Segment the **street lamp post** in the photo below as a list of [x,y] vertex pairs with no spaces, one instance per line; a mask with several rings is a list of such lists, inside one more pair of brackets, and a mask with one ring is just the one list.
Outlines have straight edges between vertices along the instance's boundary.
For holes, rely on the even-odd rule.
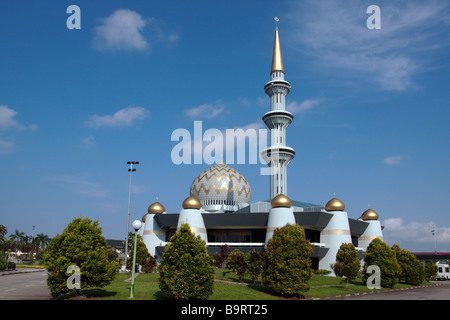
[[433,230],[435,229],[431,230],[431,232],[433,236],[434,240],[434,244],[435,254],[437,254],[436,243],[435,234],[435,230]]
[[137,234],[142,225],[141,221],[137,220],[135,220],[132,224],[133,228],[135,229],[134,246],[133,258],[132,271],[131,285],[130,298],[134,298],[134,290],[135,270],[136,261],[137,241]]
[[125,260],[124,258],[125,267],[126,269],[128,254],[128,238],[130,219],[130,209],[131,189],[132,173],[137,170],[132,166],[140,163],[137,161],[129,161],[126,163],[130,165],[130,167],[128,170],[130,173],[129,189],[128,206],[127,226],[125,248],[124,253],[125,251]]

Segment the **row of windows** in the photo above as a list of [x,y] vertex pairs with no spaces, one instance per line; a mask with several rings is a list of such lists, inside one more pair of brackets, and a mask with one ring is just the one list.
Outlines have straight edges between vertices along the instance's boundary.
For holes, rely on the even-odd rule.
[[203,200],[201,201],[202,205],[228,205],[235,206],[239,205],[239,203],[238,201],[230,200],[221,200],[213,199],[211,200]]
[[[266,229],[261,229],[243,230],[240,229],[236,230],[207,230],[208,242],[238,242],[242,243],[249,242],[265,242],[266,233]],[[306,239],[313,243],[320,243],[320,231],[308,229],[304,229]],[[171,229],[166,232],[166,241],[170,241],[170,238],[175,234],[176,230],[175,229]],[[358,248],[358,238],[354,236],[351,237],[353,245]]]

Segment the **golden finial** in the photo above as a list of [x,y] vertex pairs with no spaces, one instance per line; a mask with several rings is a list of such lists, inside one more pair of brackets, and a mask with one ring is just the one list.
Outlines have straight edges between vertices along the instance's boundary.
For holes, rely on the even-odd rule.
[[[275,71],[280,71],[284,72],[284,70],[281,53],[280,43],[277,24],[276,26],[273,53],[272,62],[271,73]],[[277,22],[276,23],[280,20],[276,17],[273,19]]]

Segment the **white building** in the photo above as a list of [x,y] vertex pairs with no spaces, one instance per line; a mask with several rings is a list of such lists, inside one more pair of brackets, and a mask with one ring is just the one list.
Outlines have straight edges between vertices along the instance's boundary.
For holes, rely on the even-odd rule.
[[231,250],[236,248],[244,252],[252,250],[263,250],[274,229],[290,223],[297,223],[305,229],[306,236],[316,248],[311,257],[314,269],[324,269],[332,271],[330,265],[335,262],[336,254],[342,243],[353,243],[359,252],[362,260],[362,254],[373,239],[382,237],[382,229],[376,212],[370,209],[365,211],[358,219],[349,218],[342,201],[333,197],[325,206],[291,200],[287,195],[287,166],[295,155],[294,150],[287,146],[287,128],[295,117],[285,109],[285,98],[292,86],[284,79],[285,74],[282,59],[278,28],[276,28],[272,63],[270,75],[271,79],[263,88],[270,99],[271,109],[262,118],[271,132],[271,145],[261,153],[271,169],[270,184],[270,201],[262,201],[251,203],[251,191],[250,184],[238,171],[223,163],[216,164],[200,173],[193,181],[190,187],[190,196],[180,203],[182,208],[178,214],[166,214],[164,206],[157,202],[151,204],[141,221],[145,223],[140,232],[150,253],[160,258],[167,243],[182,223],[188,223],[192,231],[206,242],[209,253],[219,252],[221,246],[227,244]]

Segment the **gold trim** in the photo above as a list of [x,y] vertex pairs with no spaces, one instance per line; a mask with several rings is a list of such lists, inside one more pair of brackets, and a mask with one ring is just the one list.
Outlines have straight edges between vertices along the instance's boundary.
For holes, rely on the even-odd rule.
[[143,235],[165,235],[165,232],[164,231],[146,230],[143,233]]
[[[209,168],[202,172],[194,181],[200,182],[202,179],[206,179],[206,181],[208,181],[215,176],[218,181],[224,176],[226,177],[229,182],[231,178],[232,178],[236,179],[240,184],[242,179],[247,184],[248,184],[247,180],[238,172],[230,167],[227,167],[231,169],[227,169],[226,167],[221,168],[217,168],[216,166],[211,167],[213,168]],[[222,173],[218,176],[217,172],[214,171],[216,171],[220,172],[225,170],[229,173]],[[209,177],[208,173],[212,173]]]
[[[202,228],[194,228],[190,227],[192,233],[196,233],[207,234],[207,233],[206,229]],[[178,232],[178,229],[177,230]]]
[[228,188],[225,184],[222,184],[220,188],[217,188],[214,183],[210,184],[209,188],[204,187],[206,186],[202,182],[198,190],[196,185],[193,185],[192,190],[197,196],[199,195],[203,187],[204,192],[205,192],[207,196],[213,188],[218,196],[223,188],[224,189],[225,189],[228,194],[231,194],[235,189],[239,196],[245,191],[245,196],[248,197],[250,193],[251,195],[251,190],[247,190],[246,185],[242,186],[241,190],[240,191],[236,185],[237,184],[233,184],[232,189]]
[[336,229],[332,230],[324,230],[319,234],[322,235],[351,235],[350,232],[350,230],[344,229]]
[[358,241],[362,241],[360,240],[365,241],[369,240],[371,241],[378,238],[378,239],[383,240],[383,237],[381,236],[362,236],[358,238]]

